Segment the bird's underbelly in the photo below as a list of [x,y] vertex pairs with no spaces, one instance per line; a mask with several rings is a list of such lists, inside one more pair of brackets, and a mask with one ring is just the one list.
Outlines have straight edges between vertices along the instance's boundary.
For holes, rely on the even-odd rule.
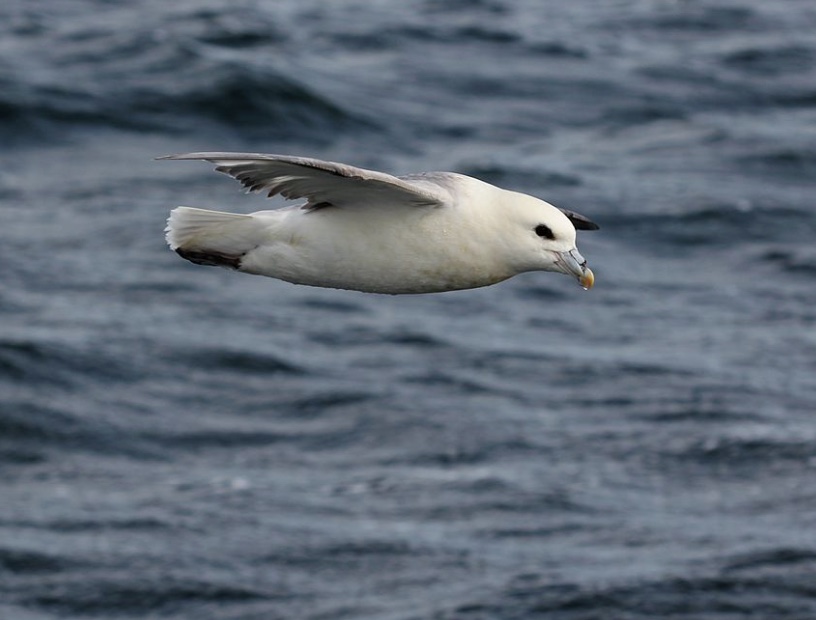
[[302,237],[280,239],[252,250],[242,259],[241,271],[272,277],[298,284],[392,294],[427,293],[487,286],[515,275],[472,247],[458,247],[445,238],[432,244],[428,238],[394,237],[380,235],[375,239],[365,237],[322,240],[319,244]]

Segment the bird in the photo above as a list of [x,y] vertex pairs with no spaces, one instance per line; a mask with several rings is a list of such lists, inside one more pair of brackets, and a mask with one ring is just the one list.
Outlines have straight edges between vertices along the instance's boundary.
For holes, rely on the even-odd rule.
[[587,217],[520,192],[503,189],[470,176],[452,172],[425,172],[398,176],[339,163],[298,156],[253,153],[201,152],[163,156],[160,160],[202,160],[215,165],[215,170],[237,179],[249,192],[263,192],[302,202],[246,215],[181,206],[171,210],[165,231],[167,245],[181,257],[195,264],[222,267],[303,285],[384,294],[412,294],[435,293],[489,286],[528,271],[560,272],[576,279],[585,290],[594,286],[594,274],[576,247],[576,230],[596,230],[600,227]]

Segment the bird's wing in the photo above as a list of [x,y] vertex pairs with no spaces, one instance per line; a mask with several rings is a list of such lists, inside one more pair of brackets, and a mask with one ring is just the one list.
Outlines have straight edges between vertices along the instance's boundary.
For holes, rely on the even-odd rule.
[[598,230],[600,227],[594,222],[587,217],[570,210],[564,209],[560,209],[567,217],[574,226],[576,230]]
[[343,164],[308,158],[270,154],[200,152],[167,156],[158,159],[181,160],[204,160],[215,164],[217,171],[225,173],[236,179],[252,192],[265,191],[271,197],[277,194],[289,199],[303,198],[308,201],[303,208],[316,209],[330,206],[347,207],[366,205],[401,205],[415,207],[439,207],[451,202],[450,194],[443,187],[422,179],[403,179],[385,173],[363,169]]

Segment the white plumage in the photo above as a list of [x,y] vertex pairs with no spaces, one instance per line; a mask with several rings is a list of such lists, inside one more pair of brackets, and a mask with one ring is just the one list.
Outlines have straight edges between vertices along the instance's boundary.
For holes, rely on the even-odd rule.
[[194,153],[161,158],[180,160],[205,160],[216,164],[216,169],[238,179],[247,189],[306,201],[298,205],[243,215],[180,206],[172,211],[166,229],[168,245],[181,256],[195,263],[221,266],[300,284],[381,293],[429,293],[491,285],[523,272],[536,270],[560,272],[576,278],[587,289],[594,284],[594,276],[576,247],[576,229],[592,230],[598,227],[582,215],[557,208],[532,196],[495,187],[472,177],[454,173],[434,172],[395,177],[384,173],[313,159],[276,155],[229,153]]

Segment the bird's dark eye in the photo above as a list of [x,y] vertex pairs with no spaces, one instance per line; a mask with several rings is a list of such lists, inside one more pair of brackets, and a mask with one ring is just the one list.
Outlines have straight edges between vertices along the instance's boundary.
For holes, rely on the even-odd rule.
[[539,224],[535,229],[535,233],[540,237],[552,240],[555,238],[553,231],[547,226],[543,224]]

